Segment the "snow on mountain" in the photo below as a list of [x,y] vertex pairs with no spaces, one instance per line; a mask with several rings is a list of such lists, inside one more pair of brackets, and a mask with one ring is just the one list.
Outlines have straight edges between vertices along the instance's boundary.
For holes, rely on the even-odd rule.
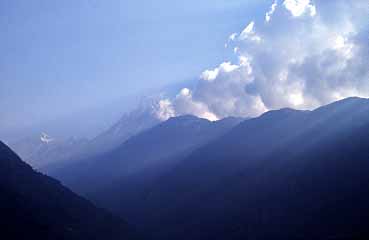
[[50,137],[50,136],[45,133],[41,133],[41,134],[40,138],[41,142],[48,144],[53,141],[54,141],[54,139]]

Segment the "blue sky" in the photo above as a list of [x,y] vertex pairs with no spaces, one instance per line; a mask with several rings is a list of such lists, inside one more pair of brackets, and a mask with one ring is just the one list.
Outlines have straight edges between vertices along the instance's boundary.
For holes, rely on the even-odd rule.
[[257,11],[263,12],[270,4],[271,0],[257,6],[251,1],[210,0],[198,1],[141,0],[123,1],[113,0],[109,1],[87,0],[76,1],[16,0],[5,0],[0,2],[0,29],[2,29],[0,41],[0,107],[2,111],[0,121],[2,130],[7,130],[65,116],[72,113],[110,103],[123,96],[135,94],[151,88],[159,88],[165,85],[198,77],[204,69],[214,66],[233,56],[223,47],[230,33],[244,27]]
[[111,123],[116,120],[127,105],[132,105],[128,99],[132,96],[149,93],[168,85],[196,80],[196,84],[181,88],[170,97],[159,100],[157,114],[160,119],[186,114],[191,114],[213,120],[229,116],[254,117],[266,111],[286,107],[310,109],[351,96],[369,97],[368,41],[369,25],[367,19],[369,8],[366,0],[347,1],[343,0],[328,1],[324,0],[200,0],[175,1],[171,0],[136,0],[132,1],[72,0],[57,1],[45,0],[2,0],[0,4],[0,91],[0,136],[18,135],[25,129],[36,129],[47,132],[51,129],[56,129],[68,135],[74,135],[76,129],[94,130],[99,122]]

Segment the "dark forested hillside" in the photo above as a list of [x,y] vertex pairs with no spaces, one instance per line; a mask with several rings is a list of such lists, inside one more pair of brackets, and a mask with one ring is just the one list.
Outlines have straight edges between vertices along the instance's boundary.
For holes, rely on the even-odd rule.
[[30,166],[25,163],[9,148],[4,144],[0,142],[0,198],[1,228],[0,233],[2,239],[79,239],[110,239],[114,240],[127,239],[136,239],[136,233],[121,219],[113,216],[104,210],[97,208],[88,201],[78,196],[63,186],[57,181],[40,173],[35,172]]

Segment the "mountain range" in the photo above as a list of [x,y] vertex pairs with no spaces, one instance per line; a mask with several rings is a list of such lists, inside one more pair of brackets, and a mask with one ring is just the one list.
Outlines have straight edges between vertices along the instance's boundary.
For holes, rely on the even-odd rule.
[[32,135],[17,141],[9,143],[12,148],[22,159],[33,167],[42,170],[66,160],[81,153],[81,150],[89,145],[89,141],[86,139],[78,139],[74,138],[64,139],[54,139],[42,132],[40,136],[36,135]]
[[198,147],[220,136],[242,121],[240,118],[228,118],[214,122],[189,115],[172,118],[131,138],[113,150],[108,152],[91,157],[77,159],[55,169],[51,169],[49,173],[56,177],[75,190],[86,194],[95,192],[99,188],[104,188],[111,183],[127,177],[139,175],[147,177],[153,174],[158,175],[177,164],[175,161],[170,161],[178,156],[185,156]]
[[[369,166],[369,101],[365,99],[350,98],[312,111],[300,111],[285,109],[269,112],[258,118],[245,121],[217,140],[192,152],[173,170],[152,183],[143,203],[136,207],[145,209],[142,223],[156,233],[159,238],[195,239],[353,239],[368,236],[369,209],[367,203],[369,199],[368,174],[366,173]],[[169,232],[161,228],[162,224],[171,226]]]
[[[33,230],[67,239],[77,239],[82,236],[94,236],[98,239],[113,239],[117,236],[130,239],[133,235],[130,225],[93,205],[104,208],[126,220],[151,239],[235,239],[319,240],[338,239],[365,239],[369,237],[369,185],[369,99],[349,98],[309,111],[303,111],[286,108],[267,112],[259,117],[250,119],[228,118],[213,122],[190,115],[178,116],[157,124],[144,117],[150,123],[141,128],[124,121],[112,128],[117,130],[109,133],[131,132],[130,136],[117,134],[117,142],[101,141],[96,147],[102,144],[103,151],[93,151],[86,155],[76,155],[49,168],[47,173],[74,191],[90,200],[93,204],[76,195],[55,180],[37,172],[23,162],[5,145],[1,145],[1,183],[6,201],[3,207],[10,224],[9,231],[13,231],[24,214],[31,217],[23,219],[30,225],[30,233],[39,234]],[[137,116],[144,116],[142,112],[133,116],[129,122],[134,123]],[[101,237],[107,233],[115,233],[107,237]],[[111,138],[107,131],[103,136]],[[86,225],[95,227],[86,229]]]
[[368,174],[369,164],[369,99],[349,98],[311,111],[301,111],[290,109],[282,109],[268,112],[259,117],[245,120],[233,119],[211,122],[191,116],[173,118],[135,136],[109,152],[73,162],[51,173],[70,187],[100,205],[128,219],[157,239],[351,239],[368,235],[369,211],[367,204],[369,200]]
[[[106,152],[115,148],[133,136],[164,121],[157,116],[158,102],[162,97],[172,97],[176,95],[181,88],[194,85],[195,80],[168,85],[164,88],[152,89],[144,97],[134,96],[124,97],[108,105],[77,114],[73,114],[67,118],[63,118],[49,124],[42,124],[34,128],[32,131],[24,129],[18,132],[7,143],[25,162],[42,171],[46,172],[51,168],[57,167],[61,162],[94,155]],[[47,143],[41,139],[47,133],[37,132],[46,129],[51,129],[51,133],[57,136],[52,135],[53,141]]]
[[125,114],[111,127],[91,139],[86,139],[73,137],[66,139],[62,139],[49,137],[45,132],[39,135],[33,134],[17,141],[11,142],[9,144],[25,162],[42,171],[46,172],[50,169],[57,168],[59,165],[75,159],[88,157],[103,153],[113,149],[135,135],[162,122],[156,116],[153,107],[153,103],[150,99],[144,101],[135,109]]

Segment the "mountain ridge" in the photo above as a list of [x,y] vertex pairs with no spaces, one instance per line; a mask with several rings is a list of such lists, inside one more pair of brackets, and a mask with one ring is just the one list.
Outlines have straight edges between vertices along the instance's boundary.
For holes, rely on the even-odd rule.
[[2,201],[0,207],[2,214],[2,236],[12,239],[29,239],[37,236],[40,239],[101,239],[101,238],[114,240],[127,239],[138,239],[134,229],[118,217],[115,217],[106,211],[95,207],[92,203],[78,196],[60,184],[60,182],[45,175],[34,171],[31,166],[22,161],[8,146],[0,141],[0,185]]

